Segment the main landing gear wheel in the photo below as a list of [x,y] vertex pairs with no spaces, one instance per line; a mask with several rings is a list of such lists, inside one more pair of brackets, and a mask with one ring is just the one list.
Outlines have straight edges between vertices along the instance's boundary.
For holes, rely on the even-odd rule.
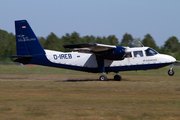
[[114,80],[119,81],[121,81],[121,76],[117,74],[117,75],[114,76]]
[[173,76],[175,72],[174,71],[173,69],[174,65],[172,63],[170,70],[169,68],[168,74],[169,76]]
[[107,81],[108,80],[106,75],[101,75],[99,79],[101,81]]

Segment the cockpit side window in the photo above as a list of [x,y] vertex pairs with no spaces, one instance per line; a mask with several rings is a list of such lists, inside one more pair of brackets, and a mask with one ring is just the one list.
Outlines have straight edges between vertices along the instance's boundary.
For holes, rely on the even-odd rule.
[[150,48],[149,47],[146,51],[145,49],[146,56],[153,56],[157,54],[158,54],[158,52]]
[[143,57],[143,52],[141,51],[134,51],[133,54],[134,52],[134,57]]

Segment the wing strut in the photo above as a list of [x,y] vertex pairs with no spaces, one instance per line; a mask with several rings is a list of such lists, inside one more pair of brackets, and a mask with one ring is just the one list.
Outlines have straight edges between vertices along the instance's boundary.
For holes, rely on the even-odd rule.
[[104,59],[103,57],[96,55],[96,58],[98,66],[99,71],[104,73],[105,72]]
[[96,59],[98,66],[99,71],[103,73],[103,75],[101,75],[99,79],[102,81],[104,81],[108,80],[106,75],[104,74],[105,72],[104,59],[103,57],[96,55]]

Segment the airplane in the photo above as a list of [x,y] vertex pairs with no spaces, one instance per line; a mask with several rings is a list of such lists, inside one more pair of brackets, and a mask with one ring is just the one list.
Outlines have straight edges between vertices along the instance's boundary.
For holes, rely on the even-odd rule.
[[17,55],[10,56],[8,57],[13,57],[18,58],[13,61],[25,64],[33,64],[68,69],[80,71],[96,73],[103,73],[99,78],[100,81],[104,81],[109,80],[105,74],[106,73],[112,72],[116,73],[113,80],[121,81],[121,76],[119,75],[119,71],[145,70],[152,69],[157,69],[168,65],[172,65],[168,72],[169,75],[172,76],[174,75],[173,65],[176,61],[176,59],[169,55],[161,54],[149,47],[125,47],[112,45],[108,45],[95,43],[86,43],[71,45],[64,45],[65,48],[75,50],[71,52],[63,52],[51,50],[44,49],[41,45],[29,24],[26,20],[15,20],[16,41],[16,45]]

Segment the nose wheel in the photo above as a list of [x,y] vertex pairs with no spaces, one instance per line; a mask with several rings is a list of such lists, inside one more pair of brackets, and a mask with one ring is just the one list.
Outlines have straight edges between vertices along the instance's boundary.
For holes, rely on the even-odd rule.
[[172,64],[170,69],[168,70],[168,74],[169,76],[173,76],[175,72],[174,71],[173,69],[174,65]]

